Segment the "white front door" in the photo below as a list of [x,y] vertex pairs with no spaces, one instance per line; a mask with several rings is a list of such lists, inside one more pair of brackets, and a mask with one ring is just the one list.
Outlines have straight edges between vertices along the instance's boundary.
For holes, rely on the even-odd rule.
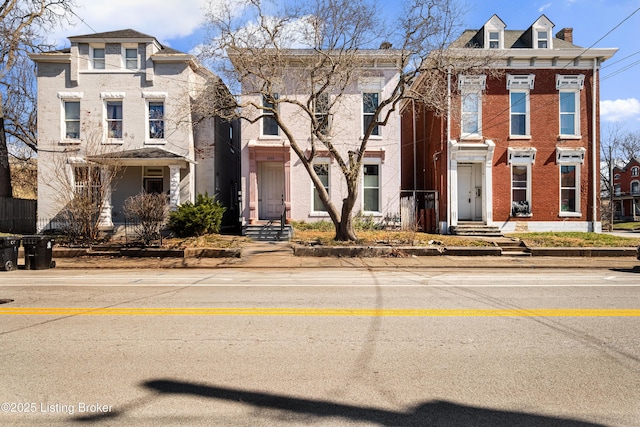
[[483,192],[481,164],[477,163],[469,164],[459,164],[457,168],[458,188],[458,221],[482,221],[482,198]]
[[474,187],[473,184],[473,168],[471,164],[458,164],[457,172],[458,184],[458,221],[470,221],[474,219],[474,205],[472,202],[472,192]]
[[259,219],[280,219],[283,209],[284,187],[284,169],[281,163],[262,162],[259,167],[258,183],[259,189],[258,199],[259,203]]

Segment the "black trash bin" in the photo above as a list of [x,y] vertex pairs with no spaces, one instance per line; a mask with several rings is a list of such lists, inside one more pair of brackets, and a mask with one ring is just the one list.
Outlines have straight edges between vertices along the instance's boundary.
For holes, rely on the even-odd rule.
[[55,266],[55,261],[52,261],[52,252],[54,240],[55,239],[45,236],[32,235],[34,236],[23,236],[22,243],[24,248],[25,262],[25,269],[30,270],[36,270],[54,268]]
[[17,269],[18,255],[18,249],[20,245],[20,237],[10,236],[8,237],[0,237],[0,270],[8,271]]

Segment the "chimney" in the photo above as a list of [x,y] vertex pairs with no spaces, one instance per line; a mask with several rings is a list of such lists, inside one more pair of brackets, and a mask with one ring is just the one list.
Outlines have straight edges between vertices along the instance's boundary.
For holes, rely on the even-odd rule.
[[556,38],[561,39],[573,44],[573,28],[563,28],[556,34]]

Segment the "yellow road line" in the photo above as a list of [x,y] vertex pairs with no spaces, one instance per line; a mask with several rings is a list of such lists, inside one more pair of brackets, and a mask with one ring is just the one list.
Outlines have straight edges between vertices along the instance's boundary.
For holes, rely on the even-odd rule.
[[565,308],[543,309],[369,309],[347,308],[215,308],[210,307],[202,308],[142,308],[134,307],[130,308],[122,307],[94,308],[86,307],[82,308],[64,307],[1,307],[0,315],[85,316],[316,316],[339,317],[640,317],[640,309],[573,309]]

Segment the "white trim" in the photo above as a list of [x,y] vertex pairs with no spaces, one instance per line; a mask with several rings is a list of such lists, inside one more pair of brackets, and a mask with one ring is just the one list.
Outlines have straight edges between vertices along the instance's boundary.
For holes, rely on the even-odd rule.
[[84,94],[83,92],[58,92],[57,95],[59,99],[66,100],[77,100],[83,98]]
[[[327,187],[327,191],[329,195],[329,199],[331,199],[331,159],[328,157],[317,157],[312,163],[312,167],[316,165],[327,165],[328,181]],[[310,181],[311,193],[311,197],[310,216],[328,216],[328,209],[324,211],[316,210],[314,205],[315,203],[315,193],[316,189],[313,181]]]
[[109,99],[114,100],[121,99],[125,98],[126,92],[101,92],[100,95],[101,99]]
[[582,90],[584,87],[585,74],[573,75],[566,75],[556,74],[556,90],[566,89],[569,90]]
[[[361,210],[364,215],[381,215],[382,213],[382,159],[373,157],[368,157],[363,159],[362,166],[362,179],[361,183],[362,193],[361,204],[360,202]],[[378,207],[378,211],[366,211],[364,208],[365,194],[364,196],[365,191],[364,178],[365,180],[364,168],[369,165],[374,165],[378,166],[378,183],[377,187],[378,191],[378,202],[377,200]],[[372,186],[367,188],[373,188]]]
[[556,164],[583,164],[585,156],[586,150],[584,147],[574,148],[570,148],[556,147]]
[[519,89],[524,90],[533,90],[535,82],[535,74],[529,74],[525,75],[521,74],[507,74],[507,90]]
[[534,164],[537,151],[535,147],[521,148],[508,147],[508,164],[513,165],[521,165]]
[[[581,168],[582,162],[558,162],[559,184],[559,203],[558,207],[559,217],[582,217],[581,208]],[[574,201],[576,211],[562,211],[562,192],[563,188],[562,183],[562,167],[566,166],[571,166],[575,167],[574,175],[575,177],[575,185],[572,187],[564,187],[568,189],[573,188],[575,192]]]
[[142,97],[146,99],[151,98],[159,100],[163,100],[167,98],[169,93],[165,92],[159,92],[143,91],[142,93]]

